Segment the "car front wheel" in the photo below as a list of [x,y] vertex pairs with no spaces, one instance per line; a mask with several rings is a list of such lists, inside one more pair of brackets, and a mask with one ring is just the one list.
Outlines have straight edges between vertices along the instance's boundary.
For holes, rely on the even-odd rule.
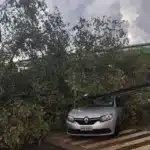
[[117,137],[119,135],[120,131],[120,125],[118,121],[117,122],[115,128],[115,133],[114,131],[113,137]]

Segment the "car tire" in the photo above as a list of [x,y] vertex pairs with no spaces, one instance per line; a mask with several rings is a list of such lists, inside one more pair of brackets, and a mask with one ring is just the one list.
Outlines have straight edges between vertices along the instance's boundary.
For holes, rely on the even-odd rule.
[[117,137],[119,135],[120,131],[120,125],[118,120],[116,123],[115,130],[113,136],[113,137]]

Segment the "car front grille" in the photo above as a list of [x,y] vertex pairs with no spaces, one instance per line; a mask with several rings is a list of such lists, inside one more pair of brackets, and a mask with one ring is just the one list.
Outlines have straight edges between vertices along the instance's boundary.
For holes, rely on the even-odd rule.
[[89,118],[88,123],[85,122],[83,118],[82,119],[76,118],[75,120],[78,124],[83,125],[92,125],[98,121],[99,121],[99,118]]

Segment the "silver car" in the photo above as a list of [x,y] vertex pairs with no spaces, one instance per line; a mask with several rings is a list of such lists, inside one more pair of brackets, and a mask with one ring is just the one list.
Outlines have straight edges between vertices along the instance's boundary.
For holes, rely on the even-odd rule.
[[117,136],[119,134],[121,122],[122,122],[123,110],[121,99],[119,99],[119,97],[106,97],[104,98],[100,98],[93,100],[92,99],[92,104],[90,104],[87,106],[75,109],[72,109],[69,113],[66,121],[67,127],[67,134],[74,136],[98,136],[109,135],[113,135]]

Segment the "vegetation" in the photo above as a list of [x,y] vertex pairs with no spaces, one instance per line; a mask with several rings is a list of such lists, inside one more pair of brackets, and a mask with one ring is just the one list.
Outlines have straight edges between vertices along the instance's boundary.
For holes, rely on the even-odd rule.
[[[28,1],[22,0],[18,1],[14,0],[7,0],[4,6],[0,11],[0,24],[1,32],[0,55],[0,148],[20,149],[21,145],[40,142],[45,135],[52,130],[64,129],[64,121],[70,105],[72,107],[82,103],[77,100],[85,94],[93,94],[106,92],[129,86],[138,84],[146,81],[148,72],[148,61],[149,57],[143,55],[139,55],[139,50],[133,50],[123,51],[121,47],[128,44],[127,34],[122,28],[123,22],[117,21],[107,17],[86,19],[81,17],[77,24],[71,28],[68,24],[64,23],[59,11],[56,7],[53,13],[49,11],[45,2],[40,0],[32,0]],[[128,110],[125,118],[137,120],[139,115],[142,111],[138,106],[149,96],[142,93],[149,92],[142,90],[131,94],[131,98],[127,106]],[[28,59],[27,63],[19,61],[20,59]],[[26,67],[26,69],[20,69],[20,67]]]

